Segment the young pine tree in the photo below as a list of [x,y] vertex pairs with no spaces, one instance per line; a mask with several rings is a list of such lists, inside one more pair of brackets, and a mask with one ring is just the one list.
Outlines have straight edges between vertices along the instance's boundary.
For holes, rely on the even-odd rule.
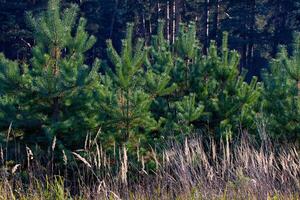
[[97,72],[99,64],[97,59],[92,67],[85,64],[85,58],[84,54],[92,47],[96,40],[94,36],[89,36],[85,30],[86,22],[85,18],[80,18],[77,23],[78,10],[78,6],[73,4],[68,8],[61,11],[59,0],[50,0],[47,11],[42,12],[38,17],[33,17],[32,14],[28,14],[29,23],[33,31],[35,40],[35,45],[32,50],[32,58],[30,63],[22,65],[12,61],[6,60],[2,54],[0,58],[0,127],[2,131],[6,130],[11,122],[14,129],[21,131],[23,139],[27,142],[40,144],[50,142],[56,135],[58,144],[71,148],[80,146],[87,132],[98,127],[98,95],[101,89],[100,82],[100,78]]
[[[102,83],[107,90],[103,93],[101,102],[103,126],[107,135],[108,141],[115,142],[119,145],[125,144],[129,147],[133,148],[137,146],[139,142],[150,144],[155,141],[155,136],[152,132],[157,132],[160,127],[160,123],[163,121],[159,115],[154,115],[151,109],[155,103],[157,98],[164,96],[172,92],[176,86],[169,83],[171,78],[169,77],[170,65],[162,59],[160,63],[152,63],[153,56],[159,56],[152,54],[148,57],[149,50],[154,53],[159,53],[151,47],[149,48],[144,45],[144,41],[140,39],[133,41],[133,25],[128,23],[127,30],[127,36],[122,42],[122,46],[121,53],[117,53],[110,40],[107,43],[109,48],[107,48],[109,59],[114,68],[107,71],[106,75],[102,77]],[[170,58],[168,62],[172,62]]]
[[[206,55],[202,55],[201,50],[201,46],[196,37],[196,30],[194,22],[187,26],[181,23],[178,35],[176,37],[175,44],[166,48],[168,53],[173,61],[169,63],[171,66],[170,75],[171,79],[170,83],[177,84],[176,90],[165,97],[165,101],[161,100],[161,102],[166,102],[164,112],[159,112],[167,119],[166,130],[176,130],[177,134],[185,132],[194,132],[198,129],[206,129],[215,136],[220,137],[223,133],[236,132],[241,128],[246,129],[256,128],[253,126],[259,98],[260,96],[260,87],[257,83],[257,79],[253,78],[249,85],[245,80],[245,72],[240,73],[239,68],[239,56],[237,52],[228,50],[228,35],[224,33],[222,46],[219,52],[216,45],[213,40]],[[161,62],[158,58],[162,58],[162,56],[151,61],[154,63]]]
[[144,91],[144,72],[143,65],[146,59],[147,54],[147,50],[142,39],[139,39],[134,46],[132,40],[133,24],[128,24],[126,39],[122,40],[122,49],[120,55],[114,48],[111,40],[107,40],[107,50],[109,59],[113,66],[113,70],[108,70],[106,74],[102,79],[102,83],[107,90],[103,93],[101,103],[102,113],[102,118],[104,130],[107,134],[107,140],[111,142],[115,142],[120,145],[126,144],[135,145],[141,139],[146,139],[146,133],[157,126],[156,121],[152,118],[152,114],[149,110],[152,100],[151,96]]
[[271,64],[270,72],[263,72],[264,87],[263,106],[268,122],[269,128],[271,135],[274,139],[283,140],[293,142],[300,144],[300,80],[300,36],[298,33],[295,38],[294,49],[292,56],[289,56],[285,48],[281,48],[280,52]]
[[235,133],[242,129],[255,130],[254,122],[258,107],[258,101],[261,93],[260,84],[257,83],[257,78],[253,77],[250,83],[245,82],[246,72],[242,70],[240,73],[239,68],[239,54],[235,51],[230,51],[228,48],[228,34],[224,32],[222,45],[220,51],[217,50],[217,47],[214,41],[210,44],[208,55],[198,59],[192,70],[194,75],[192,80],[195,92],[198,94],[198,98],[202,101],[205,106],[206,110],[204,110],[210,114],[208,120],[209,124],[208,128],[221,136],[232,131]]

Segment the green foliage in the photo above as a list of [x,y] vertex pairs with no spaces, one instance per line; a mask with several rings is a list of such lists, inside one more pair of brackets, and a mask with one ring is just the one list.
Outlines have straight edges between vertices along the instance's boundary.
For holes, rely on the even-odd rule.
[[[196,129],[209,129],[217,138],[229,132],[237,132],[240,128],[245,129],[253,129],[256,111],[258,107],[258,100],[262,92],[255,76],[250,83],[245,82],[245,70],[241,75],[239,71],[239,56],[237,52],[228,50],[228,34],[224,33],[221,52],[218,52],[216,44],[212,40],[207,56],[202,55],[200,42],[196,38],[196,32],[195,23],[191,23],[187,26],[181,23],[178,35],[175,40],[175,44],[171,45],[162,38],[163,33],[163,29],[158,29],[158,35],[154,37],[153,48],[159,50],[157,56],[152,56],[152,63],[165,63],[164,65],[170,67],[169,75],[172,83],[177,85],[176,90],[162,99],[159,97],[155,112],[159,112],[167,119],[165,125],[165,130],[178,130],[178,133],[188,134]],[[158,110],[159,104],[161,108]],[[152,55],[157,55],[153,52]],[[156,66],[157,64],[151,65]]]
[[271,64],[270,72],[264,72],[264,87],[265,85],[263,100],[264,103],[263,106],[267,118],[270,131],[273,137],[274,138],[282,140],[282,139],[299,143],[300,135],[299,136],[300,130],[300,83],[300,36],[296,34],[295,41],[294,50],[292,56],[289,57],[285,48],[281,48],[280,52]]
[[209,120],[214,131],[221,134],[231,130],[236,133],[239,128],[246,129],[251,129],[254,121],[259,97],[260,97],[260,87],[257,83],[257,79],[253,77],[250,83],[245,82],[245,77],[246,73],[244,69],[240,75],[239,70],[239,54],[235,51],[230,51],[227,46],[228,41],[228,37],[227,33],[224,33],[222,47],[220,55],[218,55],[217,47],[213,41],[210,45],[208,55],[198,61],[200,63],[196,65],[194,70],[197,75],[195,80],[193,81],[196,86],[195,90],[198,92],[199,98],[204,104],[208,113],[209,111]]
[[43,12],[39,17],[35,18],[28,14],[28,20],[34,32],[36,43],[32,51],[32,58],[30,63],[21,65],[15,62],[10,61],[1,56],[0,61],[0,83],[1,87],[0,108],[0,124],[1,130],[5,130],[12,121],[13,128],[24,132],[23,138],[28,142],[41,143],[52,141],[52,138],[56,135],[58,140],[58,144],[70,147],[80,145],[87,131],[95,129],[99,125],[98,118],[98,102],[97,97],[100,90],[100,78],[97,72],[99,64],[97,59],[92,67],[85,65],[85,60],[84,53],[92,47],[96,40],[93,36],[89,36],[85,30],[86,20],[81,17],[76,25],[78,7],[73,5],[61,12],[58,0],[50,0],[47,11]]
[[34,34],[36,43],[32,50],[31,62],[21,64],[7,59],[0,53],[0,129],[4,132],[11,123],[24,143],[49,144],[55,137],[60,148],[66,147],[72,149],[82,146],[87,132],[96,132],[100,127],[103,133],[98,136],[107,148],[126,145],[129,151],[141,147],[143,153],[148,147],[157,145],[161,140],[173,138],[179,139],[194,133],[202,132],[218,139],[247,129],[251,134],[255,128],[256,115],[260,112],[261,105],[268,118],[273,135],[281,139],[286,132],[285,139],[298,138],[299,129],[300,59],[300,37],[296,38],[293,56],[289,57],[286,50],[282,48],[281,52],[272,64],[271,73],[265,73],[264,78],[265,87],[263,88],[254,76],[249,82],[245,82],[246,70],[240,69],[240,54],[228,49],[228,34],[224,32],[220,49],[214,40],[204,50],[197,37],[197,28],[194,22],[187,24],[181,23],[173,44],[164,36],[165,26],[164,21],[159,20],[157,34],[152,36],[149,44],[142,39],[135,39],[133,23],[127,25],[126,38],[122,40],[120,52],[111,39],[107,41],[108,67],[103,70],[104,74],[98,74],[100,62],[96,59],[92,67],[86,64],[86,54],[96,42],[95,37],[89,35],[85,30],[87,22],[84,18],[78,18],[78,6],[72,4],[63,11],[58,0],[50,0],[46,11],[35,17],[29,13],[28,20]]
[[196,99],[195,101],[196,96],[193,94],[188,95],[190,96],[185,96],[181,101],[177,102],[176,103],[177,115],[178,125],[180,126],[176,127],[176,129],[181,131],[184,134],[188,134],[192,132],[193,131],[193,127],[192,122],[193,122],[199,119],[203,114],[204,110],[204,106],[202,105],[196,105]]
[[107,42],[108,46],[107,50],[110,60],[114,67],[114,70],[109,70],[107,74],[103,76],[102,83],[107,90],[104,92],[101,100],[102,116],[103,125],[111,140],[120,144],[130,142],[136,143],[141,138],[145,138],[147,133],[152,129],[157,128],[157,123],[152,117],[152,115],[149,109],[152,101],[151,95],[145,91],[144,87],[145,83],[143,79],[145,72],[143,69],[143,65],[146,59],[147,54],[147,50],[144,45],[144,41],[140,38],[134,46],[133,44],[132,37],[133,24],[128,24],[126,40],[125,38],[122,42],[122,49],[120,54],[115,50],[110,40]]

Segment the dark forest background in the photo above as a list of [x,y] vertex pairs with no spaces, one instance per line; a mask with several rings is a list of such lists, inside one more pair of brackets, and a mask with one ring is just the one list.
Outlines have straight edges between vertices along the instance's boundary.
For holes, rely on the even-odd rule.
[[[277,51],[278,45],[285,45],[290,49],[293,39],[293,32],[300,30],[300,0],[63,0],[64,7],[71,3],[76,3],[80,5],[81,15],[87,18],[88,24],[87,30],[98,38],[97,43],[87,56],[91,59],[96,57],[105,58],[106,48],[105,41],[110,38],[116,47],[120,47],[120,42],[124,35],[127,22],[134,22],[136,26],[135,31],[135,35],[148,39],[156,28],[158,23],[158,19],[163,19],[167,22],[166,31],[168,40],[172,43],[178,30],[179,24],[181,22],[195,21],[198,29],[198,36],[203,46],[203,51],[206,51],[210,40],[216,40],[219,45],[223,31],[229,31],[229,44],[230,48],[238,50],[242,57],[240,67],[247,68],[249,77],[260,75],[260,69],[267,67],[268,60],[276,55]],[[27,11],[37,13],[47,8],[47,0],[0,0],[0,18],[1,22],[0,35],[0,52],[3,52],[8,58],[26,61],[30,55],[30,50],[34,42],[32,35],[26,23],[26,19],[24,16]]]

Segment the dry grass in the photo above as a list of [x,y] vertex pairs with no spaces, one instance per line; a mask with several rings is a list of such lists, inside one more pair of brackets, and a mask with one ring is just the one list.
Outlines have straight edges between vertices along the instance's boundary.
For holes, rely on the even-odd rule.
[[[5,160],[1,169],[0,182],[0,199],[105,199],[227,199],[300,199],[300,158],[296,149],[292,147],[273,148],[271,144],[264,144],[259,148],[255,148],[245,137],[239,144],[235,144],[228,139],[217,144],[213,139],[204,143],[201,138],[186,139],[182,144],[172,143],[160,153],[153,150],[147,155],[141,155],[137,151],[138,162],[130,162],[126,147],[116,149],[113,157],[108,157],[99,143],[87,136],[84,149],[73,152],[74,158],[79,161],[73,163],[72,167],[68,167],[70,161],[63,152],[65,171],[61,176],[56,176],[50,173],[47,167],[43,167],[37,160],[33,159],[33,152],[27,147],[27,167],[14,163],[10,165]],[[146,170],[145,164],[151,159],[158,169],[152,171]],[[55,150],[55,141],[50,149]]]

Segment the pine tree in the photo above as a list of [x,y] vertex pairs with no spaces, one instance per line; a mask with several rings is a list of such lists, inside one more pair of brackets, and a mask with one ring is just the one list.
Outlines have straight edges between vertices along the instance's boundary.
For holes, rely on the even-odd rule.
[[193,68],[199,58],[200,54],[200,43],[196,37],[196,26],[194,22],[190,22],[188,25],[181,23],[179,26],[178,34],[177,34],[173,48],[173,59],[175,60],[175,64],[171,72],[172,80],[178,85],[177,89],[174,94],[173,102],[171,102],[172,108],[175,110],[171,111],[174,115],[168,118],[170,123],[175,119],[174,130],[181,134],[178,136],[185,136],[195,131],[200,128],[197,123],[208,113],[204,113],[205,107],[196,94],[194,88],[195,84],[193,82],[195,75],[193,72]]
[[220,134],[232,131],[237,132],[239,128],[248,129],[254,128],[253,124],[257,110],[257,105],[260,94],[260,87],[257,83],[257,78],[253,77],[249,85],[245,80],[246,73],[245,69],[240,75],[239,68],[239,54],[235,51],[230,51],[228,48],[228,33],[223,33],[223,40],[220,55],[218,55],[218,51],[214,41],[211,44],[209,48],[208,55],[200,60],[199,64],[195,65],[195,77],[194,84],[198,83],[197,88],[199,99],[205,103],[206,111],[210,113],[209,122],[213,130]]
[[73,4],[68,8],[61,12],[59,0],[50,0],[47,11],[41,13],[38,17],[34,17],[29,13],[28,18],[29,23],[34,33],[36,44],[32,50],[32,58],[29,64],[20,65],[15,62],[6,60],[2,54],[0,61],[0,89],[1,93],[0,104],[0,124],[1,130],[5,130],[12,121],[13,127],[14,128],[23,132],[23,139],[32,143],[50,142],[55,135],[59,144],[72,148],[80,146],[85,135],[88,131],[97,128],[99,124],[97,117],[99,107],[97,97],[101,89],[98,72],[99,61],[96,60],[92,67],[85,65],[85,58],[84,54],[92,47],[96,40],[93,36],[89,36],[85,29],[86,21],[83,17],[76,23],[78,12],[78,6]]
[[[127,36],[122,42],[122,46],[121,53],[118,53],[113,46],[111,40],[107,41],[108,46],[107,50],[110,61],[113,65],[113,69],[108,69],[105,76],[102,77],[102,83],[106,89],[101,100],[103,126],[107,135],[108,144],[115,142],[120,145],[125,144],[130,147],[135,147],[140,142],[152,143],[155,139],[151,133],[158,131],[163,120],[161,115],[156,115],[152,110],[155,105],[159,105],[159,98],[173,92],[176,87],[176,84],[170,84],[171,79],[169,75],[172,60],[165,51],[167,51],[165,42],[162,35],[154,36],[155,40],[156,46],[146,47],[142,39],[133,40],[133,24],[128,24],[127,29]],[[154,59],[159,62],[153,63],[153,58],[157,58],[162,55],[164,59]],[[164,26],[161,21],[160,30]]]
[[147,132],[151,129],[156,127],[156,122],[152,117],[149,108],[153,99],[143,90],[144,81],[142,76],[143,72],[143,65],[146,59],[147,54],[147,50],[144,46],[144,43],[142,39],[138,40],[136,45],[134,47],[132,39],[133,24],[128,24],[126,38],[122,42],[122,49],[119,55],[112,45],[112,40],[107,40],[107,50],[111,63],[113,64],[114,70],[109,70],[103,78],[102,83],[108,90],[102,95],[101,107],[103,111],[103,125],[105,130],[108,134],[109,138],[122,145],[128,142],[136,142],[137,139],[145,136],[139,134]]
[[194,22],[191,22],[187,28],[185,24],[181,23],[179,29],[178,35],[175,40],[175,45],[174,45],[176,57],[176,67],[174,70],[173,78],[178,80],[174,80],[180,85],[181,85],[181,89],[185,90],[185,92],[188,92],[191,85],[190,81],[192,80],[191,65],[192,67],[193,63],[199,54],[199,42],[196,38],[196,26]]
[[[223,133],[236,132],[241,128],[252,130],[257,109],[258,98],[260,97],[260,87],[255,77],[249,84],[245,81],[246,70],[240,74],[239,69],[239,53],[228,50],[228,37],[227,33],[224,34],[222,48],[219,52],[214,41],[211,42],[207,56],[202,55],[201,45],[196,38],[196,28],[194,23],[191,23],[187,26],[181,23],[178,35],[175,40],[175,44],[168,46],[170,56],[173,61],[169,65],[173,65],[170,70],[171,82],[177,85],[176,90],[165,98],[164,104],[164,112],[159,112],[167,119],[166,130],[177,130],[177,134],[182,132],[182,130],[193,132],[197,129],[207,129],[214,135],[220,137]],[[196,113],[195,117],[189,118],[187,113]],[[181,126],[181,130],[175,128]]]
[[264,84],[265,87],[264,92],[264,102],[263,106],[268,122],[269,128],[271,135],[274,139],[283,140],[298,143],[299,145],[300,139],[300,92],[300,86],[299,82],[300,78],[300,35],[295,36],[295,42],[293,54],[290,58],[285,48],[281,48],[280,52],[271,64],[270,72],[263,72]]
[[158,24],[157,35],[152,35],[152,43],[150,47],[150,52],[148,58],[146,62],[147,67],[146,76],[146,90],[155,97],[161,97],[169,94],[175,91],[177,87],[176,83],[171,83],[171,76],[170,76],[173,65],[173,59],[170,50],[170,46],[168,41],[164,37],[163,31],[165,24],[164,20],[159,20]]

